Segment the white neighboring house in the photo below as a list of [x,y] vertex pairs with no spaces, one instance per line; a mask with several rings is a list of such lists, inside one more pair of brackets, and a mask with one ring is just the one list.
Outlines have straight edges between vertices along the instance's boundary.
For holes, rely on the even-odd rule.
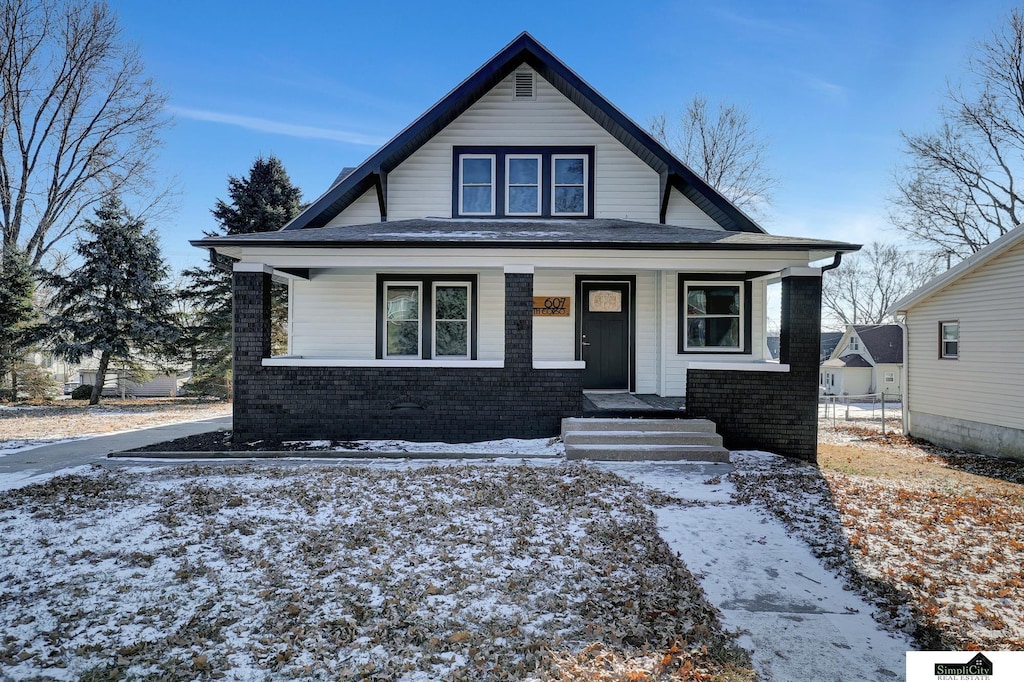
[[819,379],[822,392],[826,395],[851,395],[884,394],[888,397],[902,398],[902,375],[904,355],[902,330],[898,324],[883,325],[849,325],[830,356],[822,365]]
[[907,337],[907,373],[904,380],[909,392],[904,407],[904,431],[943,446],[1024,460],[1024,347],[1021,342],[1024,332],[1024,230],[1019,226],[893,305],[890,310],[903,319]]
[[[108,397],[175,397],[179,395],[183,386],[191,377],[191,373],[185,369],[160,367],[151,363],[145,364],[150,376],[145,381],[141,381],[125,368],[115,367],[112,361],[105,378],[103,396]],[[78,385],[94,385],[98,369],[98,357],[84,357],[78,372]]]

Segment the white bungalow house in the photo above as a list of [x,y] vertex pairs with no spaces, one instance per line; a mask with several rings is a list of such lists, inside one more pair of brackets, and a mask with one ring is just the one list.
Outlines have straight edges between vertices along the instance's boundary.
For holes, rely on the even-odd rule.
[[[234,438],[396,438],[458,441],[556,435],[561,417],[580,415],[584,391],[614,391],[684,399],[686,415],[713,419],[730,447],[757,447],[811,459],[815,458],[821,269],[810,265],[860,248],[849,243],[769,235],[529,35],[524,32],[358,167],[342,174],[328,191],[279,232],[198,239],[191,243],[234,260]],[[268,300],[271,277],[289,282],[289,353],[270,357]],[[766,285],[782,281],[780,360],[772,361],[767,350]]]
[[965,260],[936,277],[891,307],[903,321],[906,335],[907,360],[905,380],[904,431],[943,446],[1024,460],[1024,318],[1024,228],[1017,227]]
[[899,399],[902,394],[903,344],[903,333],[898,324],[883,325],[849,325],[827,360],[822,363],[819,379],[822,393],[826,395],[845,395],[858,396],[870,394],[884,394],[891,399]]

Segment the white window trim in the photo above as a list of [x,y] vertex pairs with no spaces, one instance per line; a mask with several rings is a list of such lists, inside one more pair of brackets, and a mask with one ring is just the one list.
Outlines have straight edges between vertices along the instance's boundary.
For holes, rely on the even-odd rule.
[[[423,287],[422,282],[410,281],[384,281],[383,286],[383,301],[382,322],[384,326],[383,333],[383,357],[387,359],[422,359],[423,309]],[[417,288],[417,320],[418,324],[417,351],[416,355],[393,355],[388,352],[388,316],[387,312],[388,290],[392,287]]]
[[856,351],[860,351],[859,344],[859,339],[855,336],[851,336],[849,344],[849,350]]
[[[744,353],[745,325],[745,307],[748,303],[745,299],[745,286],[743,281],[686,281],[682,294],[684,317],[682,328],[684,337],[684,351],[702,353]],[[737,315],[707,315],[691,316],[688,312],[688,292],[691,287],[706,287],[709,286],[733,286],[738,288],[740,306]],[[712,318],[732,318],[739,317],[738,342],[738,347],[704,346],[693,346],[689,345],[688,323],[691,318],[707,319]]]
[[[571,217],[588,215],[589,199],[589,168],[590,156],[587,154],[551,154],[551,197],[550,216],[567,216]],[[582,181],[583,195],[583,208],[582,212],[560,212],[556,211],[556,201],[555,196],[557,187],[555,167],[558,159],[581,159],[583,162],[583,177]],[[573,184],[571,185],[561,185],[567,187],[574,187],[578,185]]]
[[[543,175],[543,158],[541,154],[505,154],[505,215],[510,216],[541,216],[543,207],[542,181]],[[534,212],[513,212],[509,209],[510,205],[510,188],[514,186],[517,187],[537,187],[537,210]],[[513,184],[510,179],[510,161],[514,159],[535,159],[537,163],[537,172],[536,183],[532,184]]]
[[[459,156],[459,192],[458,203],[459,215],[466,216],[492,216],[496,214],[496,210],[495,206],[496,202],[496,154],[463,154]],[[463,190],[466,185],[463,180],[464,161],[468,159],[489,159],[491,167],[491,181],[489,185],[473,183],[468,186],[473,187],[480,187],[489,186],[491,190],[490,212],[468,212],[464,210],[463,195]]]
[[[939,324],[940,328],[939,335],[939,350],[941,359],[959,359],[960,332],[958,319],[953,321],[941,321]],[[946,345],[945,328],[948,326],[956,326],[956,332],[955,342],[956,346],[956,354],[946,354]]]
[[434,312],[432,322],[432,336],[431,359],[439,359],[436,346],[437,336],[437,324],[440,319],[437,314],[437,298],[436,291],[438,287],[461,287],[466,289],[466,298],[467,302],[466,311],[467,315],[465,321],[467,326],[466,345],[466,351],[464,355],[450,355],[440,356],[441,361],[450,360],[469,359],[472,347],[472,291],[470,282],[462,281],[445,282],[440,280],[432,283],[431,298],[432,308]]

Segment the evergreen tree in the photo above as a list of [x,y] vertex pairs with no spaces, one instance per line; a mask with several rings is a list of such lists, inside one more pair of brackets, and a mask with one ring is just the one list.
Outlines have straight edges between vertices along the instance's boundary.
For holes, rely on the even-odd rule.
[[146,229],[143,221],[132,216],[116,197],[108,197],[96,210],[96,220],[86,220],[74,249],[83,264],[66,276],[54,274],[45,279],[53,289],[51,304],[54,312],[49,322],[56,354],[76,363],[84,356],[99,351],[100,355],[97,377],[89,405],[98,404],[107,370],[112,360],[118,360],[128,366],[137,366],[137,357],[158,353],[177,333],[170,312],[174,297],[166,281],[168,269],[162,258],[155,233]]
[[[225,396],[230,394],[232,351],[232,284],[231,263],[226,259],[218,258],[206,266],[188,269],[183,273],[189,282],[182,294],[187,306],[194,311],[186,327],[179,357],[192,363],[193,379],[189,384],[191,392]],[[218,230],[206,233],[211,236],[247,234],[280,229],[301,210],[301,190],[293,185],[280,160],[272,156],[256,158],[246,177],[228,177],[228,202],[218,199],[212,214],[219,224]],[[282,352],[286,346],[287,288],[274,283],[272,302],[272,347],[275,353]]]
[[38,327],[33,303],[34,285],[32,269],[24,255],[14,245],[4,249],[0,261],[0,384],[10,375],[11,399],[16,399],[18,391],[18,378],[16,369],[21,359],[37,338]]

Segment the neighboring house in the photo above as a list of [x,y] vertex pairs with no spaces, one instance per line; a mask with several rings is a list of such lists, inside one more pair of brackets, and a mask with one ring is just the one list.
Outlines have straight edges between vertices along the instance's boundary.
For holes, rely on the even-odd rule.
[[904,405],[905,431],[943,446],[1024,460],[1024,325],[1024,228],[1017,227],[959,264],[936,277],[890,308],[903,318],[907,335],[907,399]]
[[[561,417],[580,415],[584,389],[685,397],[687,415],[715,420],[727,444],[815,458],[821,271],[808,264],[860,248],[840,242],[769,235],[525,32],[357,168],[341,174],[330,189],[279,232],[204,238],[191,242],[234,259],[234,435],[235,439],[376,438],[459,441],[557,435]],[[289,282],[289,354],[269,356],[269,288],[272,277]],[[766,348],[766,286],[782,281],[780,362],[770,362]]]
[[[125,368],[116,366],[116,362],[112,361],[105,376],[103,395],[109,397],[174,397],[179,395],[183,386],[191,377],[191,371],[178,368],[170,368],[150,362],[143,363],[143,368],[148,376],[143,380],[135,373]],[[95,385],[99,362],[98,357],[87,356],[82,359],[78,374],[77,385]]]
[[884,394],[890,397],[898,398],[902,395],[903,339],[901,326],[894,324],[884,325],[849,325],[834,348],[828,360],[822,363],[819,380],[822,392],[827,395],[851,395]]
[[836,346],[846,333],[844,332],[825,332],[821,332],[820,351],[820,361],[823,362],[830,358]]

